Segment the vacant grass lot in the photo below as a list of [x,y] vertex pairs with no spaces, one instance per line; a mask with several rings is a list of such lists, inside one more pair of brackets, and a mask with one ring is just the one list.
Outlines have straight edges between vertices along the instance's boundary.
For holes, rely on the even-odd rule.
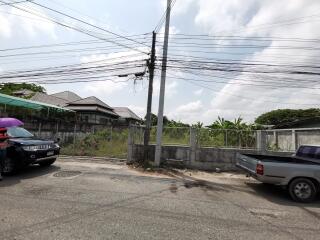
[[[93,156],[119,158],[126,158],[127,154],[127,149],[129,129],[113,129],[109,128],[95,133],[89,134],[81,138],[80,137],[76,138],[75,143],[71,142],[62,144],[62,154],[66,155],[83,156]],[[240,131],[199,129],[197,135],[198,147],[223,147],[246,148],[253,148],[255,145],[255,139],[254,132],[250,131]],[[190,128],[164,128],[162,141],[164,145],[183,145],[188,146],[190,143]],[[144,132],[142,128],[136,128],[133,132],[133,139],[135,144],[143,144],[143,138]],[[156,128],[152,128],[150,134],[150,144],[156,144]]]
[[75,143],[69,143],[62,145],[62,151],[61,153],[65,155],[84,156],[110,157],[117,158],[126,158],[127,154],[128,129],[114,130],[110,132],[110,129],[106,129],[93,134],[89,134],[83,138],[79,138],[75,140]]

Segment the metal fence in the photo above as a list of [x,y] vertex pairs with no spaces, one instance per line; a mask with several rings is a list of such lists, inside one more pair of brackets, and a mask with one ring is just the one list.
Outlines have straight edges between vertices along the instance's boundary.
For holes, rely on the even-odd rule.
[[[199,129],[196,129],[196,142],[199,147],[219,147],[232,148],[251,149],[255,148],[256,144],[256,131],[225,130],[214,130],[207,128],[203,128]],[[190,146],[190,136],[191,136],[189,127],[163,127],[162,144],[165,145],[175,145]],[[133,127],[133,140],[134,144],[143,144],[144,134],[144,127]],[[150,144],[156,144],[156,127],[152,127],[150,133]]]
[[[263,131],[252,131],[220,129],[208,129],[210,128],[192,129],[196,133],[191,135],[191,128],[184,128],[164,127],[162,141],[162,145],[190,146],[190,142],[195,142],[198,148],[207,148],[214,147],[238,149],[256,149],[264,151],[294,152],[300,145],[307,144],[320,145],[320,128],[304,129],[265,130]],[[50,131],[33,132],[40,137],[51,139],[60,139],[60,144],[62,148],[62,154],[80,156],[95,156],[121,158],[126,158],[128,153],[128,140],[130,135],[133,144],[143,144],[144,140],[144,126],[131,126],[130,128],[112,127],[103,127],[88,129],[79,128],[74,131],[56,131],[56,128]],[[156,127],[152,127],[150,133],[150,144],[156,144]]]
[[219,129],[213,129],[203,128],[198,130],[197,140],[200,147],[222,147],[229,148],[250,149],[254,149],[256,146],[256,132],[254,131],[235,130]]
[[[162,144],[165,145],[189,145],[190,141],[190,128],[176,127],[165,127],[164,129],[163,127]],[[133,140],[134,144],[143,144],[144,140],[144,135],[145,127],[141,126],[134,126],[132,127],[133,133]],[[157,127],[152,127],[150,130],[150,139],[149,143],[152,144],[156,144]]]
[[61,154],[65,155],[80,156],[89,156],[102,157],[119,158],[124,159],[127,157],[128,139],[128,128],[105,127],[98,130],[88,131],[61,132],[43,131],[34,133],[41,138],[60,140],[59,143],[61,147]]
[[[286,129],[264,130],[259,131],[253,130],[214,129],[203,128],[199,129],[196,129],[196,142],[198,147],[215,147],[239,149],[254,149],[270,151],[289,152],[293,152],[301,145],[305,144],[320,145],[320,128],[300,129]],[[183,145],[190,146],[190,128],[178,128],[164,127],[163,131],[162,144],[164,145]],[[143,144],[143,140],[144,128],[139,126],[135,132],[137,136],[135,140],[140,139],[134,143],[136,144]],[[151,128],[150,144],[156,144],[156,128]],[[259,149],[262,145],[264,149]]]

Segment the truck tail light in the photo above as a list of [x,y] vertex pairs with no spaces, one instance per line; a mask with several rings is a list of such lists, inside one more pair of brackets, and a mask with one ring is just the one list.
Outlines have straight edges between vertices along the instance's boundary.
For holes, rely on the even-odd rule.
[[265,174],[264,173],[264,166],[261,164],[257,164],[256,169],[256,174],[261,175]]

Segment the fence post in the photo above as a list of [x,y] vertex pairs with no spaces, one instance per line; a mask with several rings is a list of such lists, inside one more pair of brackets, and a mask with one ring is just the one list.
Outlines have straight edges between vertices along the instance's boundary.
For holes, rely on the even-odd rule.
[[228,146],[228,130],[227,129],[224,130],[225,132],[224,144],[225,146],[223,147],[227,148]]
[[77,126],[76,121],[74,125],[73,138],[73,155],[75,155],[75,148],[76,136],[76,132]]
[[133,138],[134,132],[133,126],[129,125],[128,136],[128,144],[127,159],[127,163],[132,163],[133,161],[133,146],[134,142]]
[[275,147],[278,151],[278,144],[279,146],[278,141],[278,133],[276,130],[273,132],[274,135]]
[[190,127],[190,162],[191,164],[196,161],[197,142],[197,129],[195,128]]
[[294,151],[297,149],[297,142],[296,139],[297,141],[296,136],[296,132],[293,128],[292,133],[292,147]]
[[39,122],[38,133],[38,137],[42,137],[39,135],[41,135],[42,121]]
[[56,141],[59,136],[59,121],[57,121],[56,124],[56,128],[54,136],[55,140],[56,138]]

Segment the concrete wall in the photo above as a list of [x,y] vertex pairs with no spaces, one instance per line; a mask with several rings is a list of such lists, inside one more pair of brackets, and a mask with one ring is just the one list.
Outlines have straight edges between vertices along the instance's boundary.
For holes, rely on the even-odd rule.
[[[164,163],[175,166],[179,166],[193,169],[206,170],[210,171],[215,170],[219,168],[224,171],[234,171],[238,170],[235,165],[236,159],[236,154],[238,153],[259,154],[260,152],[256,150],[244,150],[221,148],[199,148],[194,151],[188,146],[162,146],[162,155],[161,162]],[[131,148],[132,154],[128,160],[130,162],[135,162],[143,159],[144,150],[143,145],[134,144]],[[149,160],[153,162],[153,158],[155,151],[155,145],[149,145],[148,152]],[[267,152],[266,155],[271,155],[288,156],[293,153],[283,152],[279,153],[271,152]]]
[[319,128],[315,128],[313,129],[296,129],[274,130],[269,130],[264,132],[266,132],[267,144],[267,148],[273,150],[284,151],[288,151],[295,152],[297,148],[301,145],[320,145],[320,130]]
[[52,131],[42,131],[41,130],[40,135],[38,131],[29,131],[32,133],[36,136],[44,139],[48,139],[57,140],[59,137],[60,141],[60,144],[72,143],[74,139],[75,136],[77,138],[75,139],[83,138],[90,133],[76,132],[77,133],[71,132],[61,132],[55,133]]

